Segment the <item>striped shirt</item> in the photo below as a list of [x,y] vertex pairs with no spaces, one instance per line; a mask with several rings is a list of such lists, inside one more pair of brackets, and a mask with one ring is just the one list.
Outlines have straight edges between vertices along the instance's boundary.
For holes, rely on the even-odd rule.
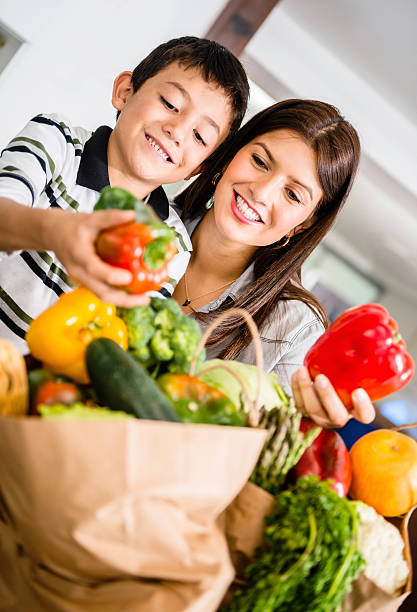
[[[38,115],[31,120],[3,151],[0,158],[0,197],[9,198],[26,206],[44,209],[55,207],[76,212],[92,212],[101,190],[109,184],[107,160],[107,146],[112,129],[107,126],[101,126],[93,133],[83,128],[71,126],[64,116],[57,115]],[[0,253],[0,337],[8,338],[24,354],[28,352],[24,337],[31,320],[56,301],[61,294],[72,289],[63,266],[52,251],[15,251],[11,253]],[[160,297],[169,297],[185,271],[192,249],[191,242],[183,224],[178,215],[170,205],[163,189],[159,187],[148,196],[147,201],[161,219],[176,230],[178,253],[170,263],[168,272],[170,279],[156,295]]]

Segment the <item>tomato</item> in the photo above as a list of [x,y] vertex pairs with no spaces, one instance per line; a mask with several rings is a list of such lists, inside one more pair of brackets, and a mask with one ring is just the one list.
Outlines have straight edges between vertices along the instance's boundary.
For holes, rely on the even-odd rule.
[[51,405],[54,404],[60,404],[69,405],[81,400],[81,393],[77,386],[71,382],[54,380],[45,380],[44,382],[40,383],[35,393],[31,408],[31,414],[39,414],[37,408],[41,404]]

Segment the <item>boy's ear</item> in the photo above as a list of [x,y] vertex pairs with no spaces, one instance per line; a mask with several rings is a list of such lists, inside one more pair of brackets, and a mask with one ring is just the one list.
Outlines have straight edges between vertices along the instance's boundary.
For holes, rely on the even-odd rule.
[[121,111],[124,107],[126,103],[133,93],[132,76],[132,71],[124,71],[115,78],[113,86],[112,99],[112,104],[117,110]]

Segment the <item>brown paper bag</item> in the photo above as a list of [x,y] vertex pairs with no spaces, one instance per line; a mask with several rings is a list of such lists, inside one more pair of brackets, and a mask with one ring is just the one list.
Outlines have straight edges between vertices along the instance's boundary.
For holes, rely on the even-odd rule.
[[0,418],[0,610],[10,612],[62,611],[69,612],[143,611],[150,612],[175,611],[208,612],[217,608],[234,575],[224,534],[215,521],[242,488],[253,470],[265,439],[264,430],[135,420],[109,421],[44,420],[30,418]]
[[[222,517],[222,524],[225,529],[227,539],[237,576],[226,597],[225,602],[229,601],[243,574],[244,569],[252,559],[255,549],[262,544],[264,529],[264,519],[273,509],[274,499],[272,495],[255,485],[248,482],[236,498],[230,505]],[[405,554],[410,567],[410,576],[404,592],[401,596],[395,597],[387,593],[362,574],[352,585],[352,590],[345,598],[343,612],[397,612],[398,608],[410,593],[412,577],[411,555],[409,549],[409,531],[408,526],[413,512],[417,517],[417,507],[414,507],[408,514],[402,522],[402,532],[405,542]]]

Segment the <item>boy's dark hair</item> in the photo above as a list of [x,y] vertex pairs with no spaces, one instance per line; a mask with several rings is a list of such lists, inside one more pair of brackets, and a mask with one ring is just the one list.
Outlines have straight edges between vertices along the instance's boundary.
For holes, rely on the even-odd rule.
[[228,49],[216,42],[211,40],[189,36],[184,36],[161,44],[137,65],[132,74],[132,82],[134,93],[140,88],[144,82],[174,62],[178,62],[187,68],[198,68],[207,82],[213,82],[223,89],[226,95],[230,99],[232,111],[232,121],[229,134],[234,134],[239,127],[246,111],[249,94],[249,86],[247,76],[241,62]]

